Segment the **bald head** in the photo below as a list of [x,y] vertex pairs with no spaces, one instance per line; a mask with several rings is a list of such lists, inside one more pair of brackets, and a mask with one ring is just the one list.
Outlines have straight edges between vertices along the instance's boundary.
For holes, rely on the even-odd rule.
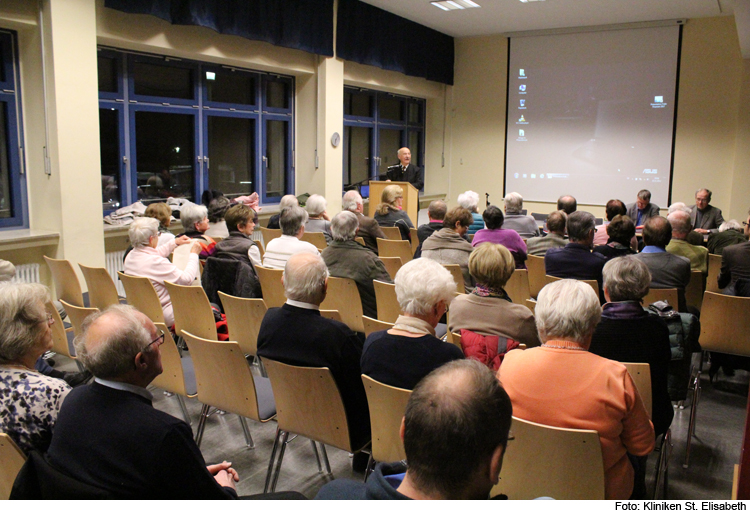
[[577,210],[577,202],[574,196],[566,195],[562,196],[558,199],[557,206],[557,210],[563,210],[568,216]]
[[320,255],[305,253],[299,253],[290,257],[285,266],[283,277],[286,297],[290,300],[320,305],[325,298],[327,281],[329,274],[325,263]]
[[678,210],[670,214],[667,217],[672,229],[672,238],[684,240],[692,229],[692,224],[690,216],[686,211]]

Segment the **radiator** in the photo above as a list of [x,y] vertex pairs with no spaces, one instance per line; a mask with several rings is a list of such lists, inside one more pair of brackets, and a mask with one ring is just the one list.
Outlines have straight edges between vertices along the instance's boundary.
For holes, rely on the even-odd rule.
[[16,273],[11,282],[18,283],[40,283],[40,264],[36,263],[30,263],[32,264],[15,265]]
[[124,267],[124,256],[125,252],[123,249],[122,251],[108,252],[105,255],[105,266],[107,271],[111,277],[117,289],[118,295],[125,298],[125,291],[117,273],[119,271],[123,271]]

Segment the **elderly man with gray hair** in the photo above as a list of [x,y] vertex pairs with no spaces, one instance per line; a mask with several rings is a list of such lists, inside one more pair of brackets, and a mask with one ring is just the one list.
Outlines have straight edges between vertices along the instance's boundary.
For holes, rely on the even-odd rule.
[[742,225],[736,220],[732,219],[724,222],[719,228],[718,233],[711,233],[708,238],[707,247],[710,254],[714,254],[721,255],[724,249],[729,246],[746,242],[748,239],[744,232]]
[[146,316],[129,306],[116,305],[88,317],[75,341],[77,355],[86,368],[95,375],[94,383],[73,389],[62,405],[48,453],[49,463],[59,471],[85,485],[98,490],[109,498],[124,499],[228,499],[237,497],[233,484],[240,479],[229,461],[207,466],[193,438],[190,426],[183,421],[152,407],[152,396],[147,387],[162,371],[160,347],[165,337]]
[[282,210],[280,215],[281,237],[271,240],[266,247],[262,266],[277,269],[283,269],[289,258],[294,254],[301,253],[319,254],[318,250],[313,244],[300,240],[305,231],[305,224],[308,218],[308,213],[302,208],[297,205],[293,205]]
[[526,239],[540,235],[537,224],[533,217],[522,214],[523,206],[523,198],[518,192],[511,192],[506,195],[504,199],[505,215],[505,219],[502,228],[515,230],[522,238]]
[[706,276],[708,269],[708,249],[700,245],[695,245],[691,244],[686,240],[688,235],[692,230],[690,215],[683,211],[676,211],[669,214],[667,218],[672,228],[672,237],[670,242],[666,247],[666,251],[672,254],[683,256],[689,259],[691,264],[691,270],[701,271]]
[[375,254],[354,240],[358,232],[359,224],[355,214],[349,211],[342,211],[333,218],[331,225],[333,240],[321,255],[327,266],[331,276],[351,279],[356,283],[360,296],[364,315],[377,320],[377,308],[373,280],[390,283],[391,279],[382,262]]
[[364,215],[364,203],[361,195],[357,191],[351,190],[343,194],[342,203],[342,210],[351,212],[356,215],[359,225],[358,236],[362,237],[365,243],[365,246],[377,255],[378,253],[377,242],[377,238],[386,238],[379,224],[372,218]]
[[330,218],[327,212],[327,202],[324,196],[313,194],[307,200],[305,207],[309,217],[305,225],[305,232],[323,232],[327,244],[332,240]]
[[[363,343],[359,336],[343,323],[322,317],[319,308],[326,296],[329,272],[321,256],[317,254],[299,253],[290,257],[285,266],[283,280],[287,301],[282,307],[269,309],[261,324],[257,343],[259,356],[291,365],[329,368],[341,394],[349,426],[352,448],[358,449],[366,445],[370,440],[369,408],[361,378],[360,361]],[[367,455],[356,454],[352,466],[363,471],[367,463]]]

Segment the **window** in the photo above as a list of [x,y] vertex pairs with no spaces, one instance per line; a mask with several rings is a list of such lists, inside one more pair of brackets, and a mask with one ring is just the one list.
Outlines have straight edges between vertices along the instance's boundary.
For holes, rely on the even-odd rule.
[[355,186],[375,177],[386,173],[389,166],[399,163],[396,152],[403,147],[408,147],[412,153],[412,164],[423,167],[425,100],[351,87],[345,87],[344,100],[344,187]]
[[23,166],[23,148],[21,122],[21,106],[18,77],[17,42],[15,33],[0,29],[0,227],[20,227],[27,225],[26,212],[26,184]]
[[164,57],[158,57],[101,48],[98,52],[103,209],[106,214],[121,206],[139,200],[146,204],[172,197],[199,201],[204,189],[219,190],[230,198],[258,192],[262,204],[278,203],[283,195],[293,192],[292,142],[293,136],[292,122],[294,83],[291,77],[257,72],[221,65]]

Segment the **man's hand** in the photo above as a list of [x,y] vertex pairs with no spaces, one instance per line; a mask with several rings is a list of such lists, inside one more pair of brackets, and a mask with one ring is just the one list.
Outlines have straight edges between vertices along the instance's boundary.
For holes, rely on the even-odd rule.
[[704,235],[709,233],[709,230],[697,228],[694,231],[701,234],[705,234]]
[[238,473],[231,466],[231,462],[223,461],[222,463],[206,466],[209,473],[213,475],[215,479],[221,486],[230,487],[234,489],[235,487],[234,483],[239,481]]
[[180,246],[184,244],[188,243],[192,241],[192,239],[185,235],[180,236],[182,237],[176,238],[175,237],[175,242],[177,246]]

